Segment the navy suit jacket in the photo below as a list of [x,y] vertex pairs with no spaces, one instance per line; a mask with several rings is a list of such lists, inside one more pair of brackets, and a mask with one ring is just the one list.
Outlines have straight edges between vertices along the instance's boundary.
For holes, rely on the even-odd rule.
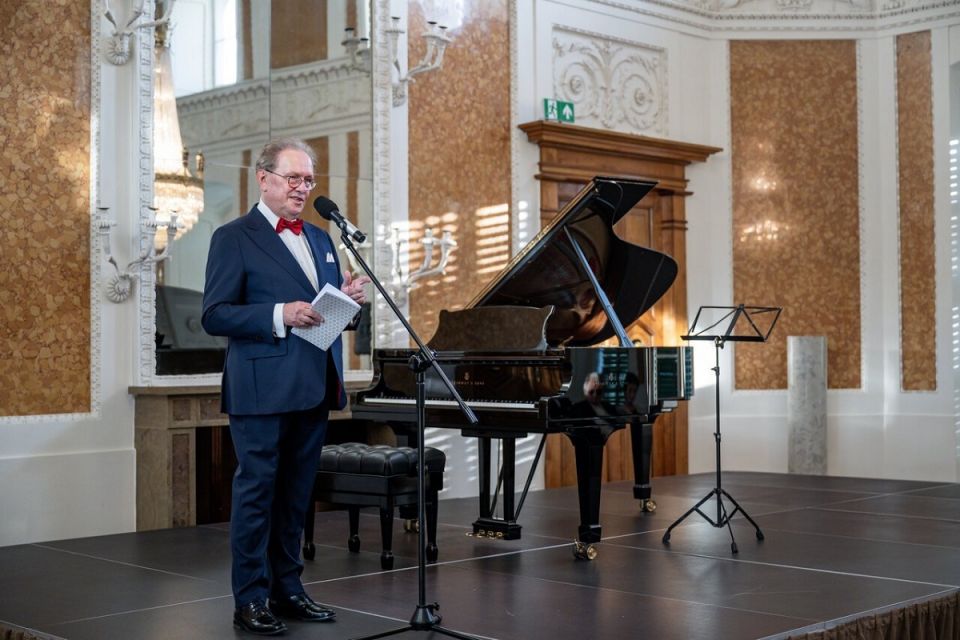
[[[229,337],[222,383],[222,412],[236,415],[277,414],[314,408],[323,401],[327,389],[338,389],[338,397],[329,399],[328,408],[339,409],[346,405],[342,367],[342,340],[338,337],[327,352],[287,331],[287,338],[275,338],[273,334],[273,312],[276,304],[297,301],[312,301],[316,292],[297,261],[256,206],[247,214],[220,227],[213,233],[208,258],[203,303],[202,325],[208,334]],[[339,288],[342,280],[336,249],[330,236],[318,227],[305,222],[303,229],[315,263],[320,287],[329,282]],[[332,360],[336,380],[328,380],[328,359]]]

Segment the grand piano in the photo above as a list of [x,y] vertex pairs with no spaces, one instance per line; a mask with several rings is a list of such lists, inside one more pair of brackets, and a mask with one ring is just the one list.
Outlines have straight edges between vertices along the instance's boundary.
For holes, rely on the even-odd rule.
[[[516,519],[530,484],[529,478],[518,503],[515,494],[515,441],[532,433],[566,433],[575,449],[580,521],[574,554],[592,560],[601,537],[599,518],[603,453],[607,438],[618,429],[630,427],[635,475],[634,495],[646,511],[656,508],[650,493],[652,426],[658,415],[671,410],[693,394],[692,350],[684,346],[658,347],[635,346],[624,329],[654,305],[671,286],[678,272],[677,264],[669,255],[624,241],[614,233],[613,227],[656,183],[629,179],[596,177],[586,185],[536,237],[461,311],[441,311],[436,333],[427,345],[435,352],[443,370],[480,420],[471,426],[432,369],[426,370],[426,426],[460,429],[464,436],[479,438],[480,515],[473,525],[474,534],[505,539],[520,538],[521,528]],[[373,352],[373,386],[356,393],[351,404],[353,417],[390,424],[399,433],[416,428],[415,375],[409,365],[412,349],[378,349]],[[502,517],[494,515],[498,491],[491,492],[491,440],[502,440],[501,471],[497,486],[502,488]],[[596,346],[614,337],[619,346]]]

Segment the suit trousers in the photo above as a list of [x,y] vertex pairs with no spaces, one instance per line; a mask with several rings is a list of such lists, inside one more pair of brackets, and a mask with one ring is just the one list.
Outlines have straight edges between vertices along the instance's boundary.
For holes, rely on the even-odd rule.
[[230,430],[238,462],[233,481],[230,531],[232,558],[232,586],[235,603],[238,608],[255,601],[265,601],[270,597],[281,597],[302,594],[304,590],[300,581],[303,565],[300,553],[304,517],[310,500],[327,428],[328,406],[326,402],[310,410],[270,415],[230,415]]

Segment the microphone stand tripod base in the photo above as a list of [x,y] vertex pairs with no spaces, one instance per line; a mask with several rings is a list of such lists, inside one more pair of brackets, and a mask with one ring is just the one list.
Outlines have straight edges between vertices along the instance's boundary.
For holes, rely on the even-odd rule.
[[426,630],[431,629],[442,621],[442,617],[434,612],[439,608],[439,603],[434,603],[429,605],[418,605],[414,614],[410,621],[410,625],[413,630]]

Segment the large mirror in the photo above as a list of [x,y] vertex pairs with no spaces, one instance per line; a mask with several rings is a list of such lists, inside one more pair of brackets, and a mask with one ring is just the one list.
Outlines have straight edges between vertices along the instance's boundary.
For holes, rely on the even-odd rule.
[[[169,243],[169,259],[159,265],[157,273],[157,376],[218,373],[222,366],[223,340],[206,336],[198,325],[208,244],[215,228],[249,211],[258,202],[259,194],[253,166],[262,144],[273,137],[294,136],[306,140],[317,151],[317,186],[309,199],[325,194],[360,228],[373,229],[372,144],[372,84],[368,56],[352,55],[342,43],[349,27],[360,37],[370,33],[370,0],[319,2],[311,0],[177,0],[172,8],[170,31],[166,36],[179,129],[190,175],[202,178],[203,205],[200,214],[178,213],[181,229],[176,235],[158,232],[157,250]],[[369,369],[369,330],[345,334],[345,369],[350,373]],[[169,143],[169,129],[156,121],[155,154]],[[305,220],[329,228],[308,205]],[[164,74],[162,49],[157,49],[157,73]],[[170,217],[158,201],[157,219]],[[349,265],[348,256],[341,250],[341,265]],[[367,309],[361,329],[370,325]],[[193,159],[202,151],[202,168]],[[159,47],[164,46],[164,34],[159,33]],[[156,8],[162,16],[163,2]]]

